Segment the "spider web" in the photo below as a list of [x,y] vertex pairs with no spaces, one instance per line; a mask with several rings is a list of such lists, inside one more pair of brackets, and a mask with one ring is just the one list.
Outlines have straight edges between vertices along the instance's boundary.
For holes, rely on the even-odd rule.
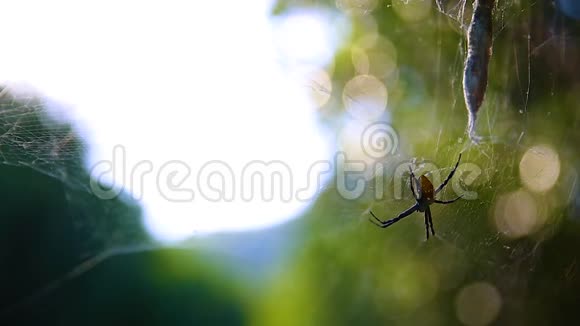
[[[157,248],[142,229],[140,217],[140,210],[137,204],[124,195],[114,200],[102,200],[93,195],[89,186],[90,177],[84,163],[86,147],[78,133],[72,126],[68,118],[58,111],[51,111],[52,103],[21,87],[3,86],[0,92],[0,165],[29,169],[56,181],[51,187],[50,191],[60,194],[66,202],[66,206],[59,214],[65,215],[54,219],[54,230],[71,230],[69,247],[58,252],[40,248],[36,255],[53,257],[56,261],[49,275],[40,274],[29,284],[33,287],[23,286],[29,293],[20,293],[9,301],[3,301],[0,310],[0,319],[7,318],[10,314],[15,313],[62,286],[65,282],[77,277],[111,256]],[[32,229],[41,224],[46,216],[37,216],[31,225],[23,227]],[[7,243],[3,249],[10,253],[18,243]],[[8,226],[17,225],[19,221],[12,221],[12,217],[4,217]],[[47,187],[43,180],[39,184],[30,183],[29,187]],[[12,232],[12,228],[7,227],[5,232]],[[9,266],[17,270],[22,266]],[[42,180],[38,174],[35,179]],[[60,244],[63,239],[56,239]],[[34,201],[39,198],[29,198]]]
[[83,156],[85,152],[85,147],[76,132],[69,125],[52,120],[46,112],[46,103],[42,103],[39,98],[29,94],[18,95],[11,91],[9,87],[3,87],[0,91],[0,159],[2,164],[20,166],[26,166],[62,181],[72,188],[88,191],[88,178],[83,165]]

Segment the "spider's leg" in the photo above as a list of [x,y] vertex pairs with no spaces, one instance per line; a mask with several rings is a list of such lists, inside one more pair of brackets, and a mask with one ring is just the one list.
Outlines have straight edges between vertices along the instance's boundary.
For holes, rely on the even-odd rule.
[[429,219],[427,211],[426,211],[424,215],[424,219],[426,230],[426,238],[428,241],[429,237]]
[[[373,218],[381,224],[383,223],[383,221],[376,217],[372,211],[369,211]],[[374,223],[372,224],[378,225],[380,225],[376,223],[372,220],[370,221]]]
[[435,234],[433,222],[432,217],[432,215],[429,207],[427,207],[426,212],[426,213],[428,216],[429,223],[432,235],[434,236]]
[[[422,193],[421,184],[420,184],[418,179],[415,176],[412,170],[411,165],[409,165],[411,187],[412,193],[413,191],[413,196],[415,199],[419,199],[422,197]],[[413,186],[413,183],[415,183],[416,192]]]
[[453,176],[455,172],[458,167],[461,157],[462,154],[460,152],[458,160],[455,165],[453,169],[449,175],[447,177],[442,184],[438,186],[434,193],[435,195],[443,189]]
[[383,221],[377,218],[371,210],[370,212],[372,216],[373,216],[375,220],[379,222],[380,223],[376,223],[372,220],[370,220],[372,223],[382,228],[385,228],[408,216],[417,210],[418,206],[417,204],[416,204],[401,213],[396,217],[386,221]]
[[449,204],[454,202],[462,198],[464,196],[460,196],[452,200],[446,201],[439,200],[435,200],[434,202],[440,204]]
[[414,176],[410,166],[409,165],[410,175],[410,186],[412,193],[413,196],[416,200],[416,195],[413,184],[414,182],[414,178],[413,178]]

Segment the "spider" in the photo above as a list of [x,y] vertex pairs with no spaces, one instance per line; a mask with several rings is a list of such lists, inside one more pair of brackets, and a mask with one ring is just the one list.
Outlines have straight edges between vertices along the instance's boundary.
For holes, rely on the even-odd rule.
[[[409,165],[410,175],[410,185],[412,193],[416,201],[415,204],[401,213],[396,217],[386,221],[383,221],[376,217],[372,211],[369,212],[373,216],[374,220],[370,220],[372,223],[382,228],[385,228],[412,214],[414,211],[424,212],[425,216],[426,238],[429,239],[429,228],[433,237],[435,234],[431,212],[429,207],[432,203],[445,204],[450,204],[462,198],[462,195],[452,200],[444,201],[435,199],[435,196],[443,189],[453,176],[458,166],[461,159],[461,153],[453,169],[441,185],[440,185],[434,190],[433,185],[428,178],[423,175],[420,176],[420,183],[418,178],[416,178],[410,166]],[[417,189],[417,194],[413,186],[414,182]],[[375,219],[378,223],[374,223]]]

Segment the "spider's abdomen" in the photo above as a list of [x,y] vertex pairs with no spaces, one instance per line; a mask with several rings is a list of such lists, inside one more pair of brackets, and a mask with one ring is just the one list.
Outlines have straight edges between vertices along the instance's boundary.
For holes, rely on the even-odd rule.
[[434,189],[432,184],[429,180],[428,178],[423,175],[420,177],[422,198],[427,199],[425,200],[432,201],[434,198]]

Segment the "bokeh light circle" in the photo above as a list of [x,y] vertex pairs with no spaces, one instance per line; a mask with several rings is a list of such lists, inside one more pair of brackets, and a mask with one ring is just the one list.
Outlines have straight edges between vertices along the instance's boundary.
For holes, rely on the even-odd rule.
[[436,269],[431,265],[426,263],[416,262],[412,263],[408,262],[398,267],[396,272],[392,276],[393,278],[390,290],[397,304],[399,309],[409,312],[418,308],[423,304],[429,301],[438,294],[440,286],[440,277]]
[[522,189],[517,191],[500,196],[496,202],[493,214],[496,227],[501,233],[510,238],[517,238],[528,235],[535,231],[543,223],[543,219],[540,219],[538,206],[535,200],[531,194],[525,190]]
[[432,4],[432,1],[428,0],[393,0],[392,4],[395,11],[402,19],[408,22],[416,22],[425,19],[429,15]]
[[500,312],[502,301],[499,291],[491,284],[484,282],[476,282],[466,286],[461,290],[456,299],[456,311],[458,319],[465,325],[474,326],[485,325],[489,324],[495,320]]
[[361,47],[353,46],[351,49],[351,58],[355,71],[359,74],[368,74],[370,70],[370,63],[369,58],[365,50]]
[[375,120],[383,114],[387,106],[388,94],[386,86],[382,82],[372,75],[358,75],[347,82],[344,88],[342,98],[346,109],[353,118],[370,121]]
[[372,41],[367,39],[363,38],[351,48],[351,57],[354,69],[359,75],[371,75],[382,80],[392,75],[397,67],[397,52],[395,47],[390,40],[383,37],[379,37],[374,40],[374,44],[370,45]]
[[537,145],[528,149],[524,154],[520,162],[519,167],[520,179],[529,191],[540,192],[544,192],[552,188],[558,179],[560,172],[560,162],[559,157],[556,151],[547,145]]

